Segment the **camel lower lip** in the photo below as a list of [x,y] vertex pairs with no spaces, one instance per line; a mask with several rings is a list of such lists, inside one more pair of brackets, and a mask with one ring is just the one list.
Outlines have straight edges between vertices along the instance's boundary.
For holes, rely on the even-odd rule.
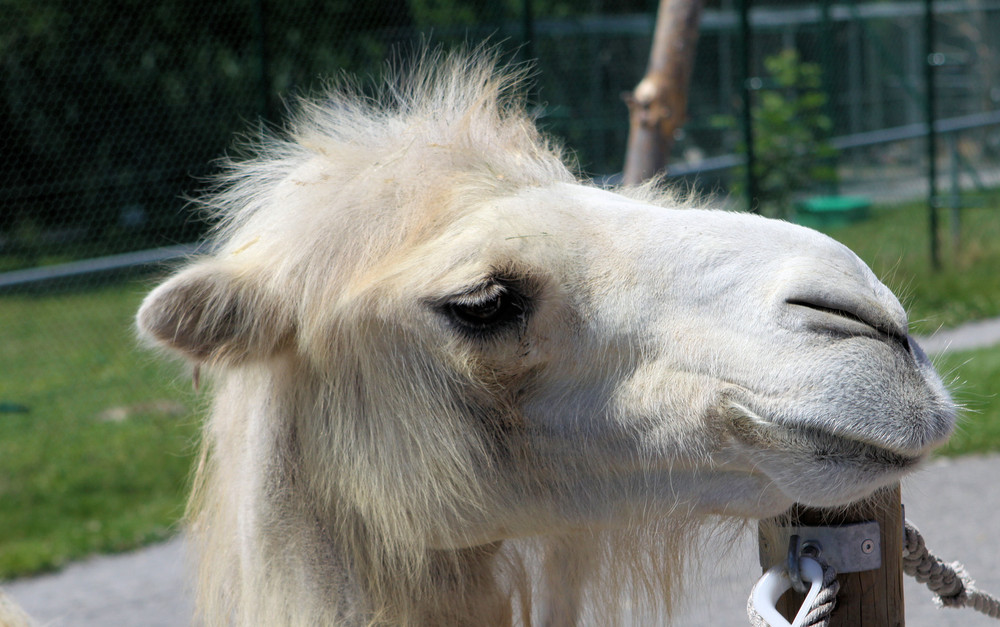
[[813,458],[820,460],[857,463],[894,469],[907,469],[917,464],[925,457],[922,453],[913,454],[901,453],[862,439],[807,426],[789,426],[765,420],[750,413],[742,413],[730,419],[730,430],[737,440],[754,448],[792,450],[808,450]]
[[852,456],[860,458],[879,466],[897,469],[904,469],[912,467],[919,463],[924,457],[923,455],[906,455],[865,442],[844,438],[840,438],[851,450]]

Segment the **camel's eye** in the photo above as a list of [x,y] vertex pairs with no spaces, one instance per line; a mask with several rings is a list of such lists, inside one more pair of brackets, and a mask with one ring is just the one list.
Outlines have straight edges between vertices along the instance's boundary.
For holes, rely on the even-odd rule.
[[508,282],[493,281],[475,290],[452,298],[443,305],[442,310],[462,331],[478,335],[488,334],[501,331],[519,324],[524,320],[527,312],[527,298]]

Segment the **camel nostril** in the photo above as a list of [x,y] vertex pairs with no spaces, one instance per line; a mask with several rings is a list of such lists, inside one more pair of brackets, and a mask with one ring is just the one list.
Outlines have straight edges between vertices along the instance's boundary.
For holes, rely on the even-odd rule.
[[851,335],[865,335],[882,338],[899,345],[908,353],[913,353],[905,324],[897,322],[880,309],[870,304],[861,302],[844,304],[831,302],[821,298],[788,298],[785,302],[805,315],[811,328],[824,332]]
[[834,317],[856,322],[869,327],[876,328],[876,325],[864,319],[858,314],[846,309],[819,303],[814,301],[799,299],[787,299],[785,302],[789,305],[802,308]]

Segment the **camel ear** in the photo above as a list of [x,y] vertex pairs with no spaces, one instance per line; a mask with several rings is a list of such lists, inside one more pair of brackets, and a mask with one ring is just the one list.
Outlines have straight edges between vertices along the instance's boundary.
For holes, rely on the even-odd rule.
[[283,314],[277,302],[272,302],[262,288],[222,267],[220,263],[210,260],[185,269],[155,289],[146,297],[137,315],[137,325],[142,335],[197,362],[212,361],[233,363],[250,359],[268,357],[290,339],[292,327],[288,313]]

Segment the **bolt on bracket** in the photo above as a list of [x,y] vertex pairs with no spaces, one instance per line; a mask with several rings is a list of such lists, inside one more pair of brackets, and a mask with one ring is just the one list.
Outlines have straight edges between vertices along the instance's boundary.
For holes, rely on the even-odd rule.
[[768,557],[769,542],[776,542],[778,547],[787,547],[792,536],[798,534],[803,555],[817,554],[825,560],[839,573],[859,572],[881,568],[881,552],[880,529],[878,522],[869,521],[832,527],[786,526],[778,528],[775,534],[759,534],[759,549],[762,565]]

